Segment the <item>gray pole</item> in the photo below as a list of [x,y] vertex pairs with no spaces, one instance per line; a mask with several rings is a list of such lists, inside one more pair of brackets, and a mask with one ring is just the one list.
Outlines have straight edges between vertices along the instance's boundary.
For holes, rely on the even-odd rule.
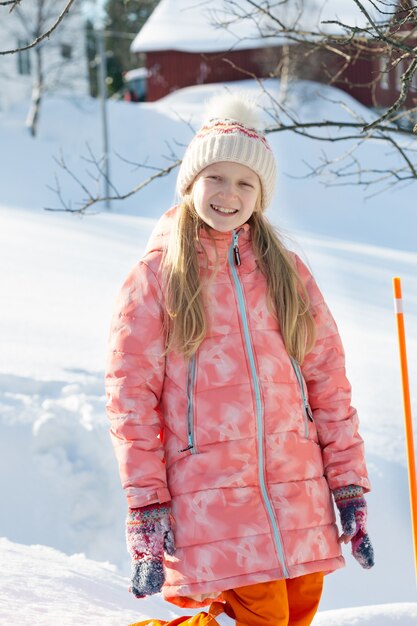
[[[107,102],[106,79],[106,63],[104,39],[104,33],[103,28],[99,28],[97,32],[98,51],[100,63],[99,64],[98,83],[101,105],[102,130],[103,152],[104,189],[104,195],[107,199],[110,195],[110,174],[109,151],[108,126],[107,113]],[[110,200],[106,199],[105,202],[106,209],[111,209]]]

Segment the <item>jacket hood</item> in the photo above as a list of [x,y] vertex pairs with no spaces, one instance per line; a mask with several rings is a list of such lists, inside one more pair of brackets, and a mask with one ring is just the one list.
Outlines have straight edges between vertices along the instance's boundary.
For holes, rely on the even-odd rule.
[[170,234],[176,221],[179,209],[178,204],[167,211],[160,217],[151,234],[145,249],[145,256],[151,252],[164,250],[168,244]]

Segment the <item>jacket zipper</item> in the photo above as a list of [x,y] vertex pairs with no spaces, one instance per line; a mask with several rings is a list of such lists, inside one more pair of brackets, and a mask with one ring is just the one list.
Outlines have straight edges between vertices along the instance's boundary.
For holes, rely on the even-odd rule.
[[194,455],[197,451],[195,443],[194,420],[194,391],[196,372],[196,355],[193,355],[190,360],[188,365],[187,374],[187,447],[178,451],[181,452],[191,451]]
[[276,518],[267,491],[265,481],[265,468],[263,436],[264,427],[263,420],[263,407],[261,395],[259,379],[257,374],[253,348],[250,336],[242,285],[240,281],[236,267],[240,265],[240,257],[238,245],[238,232],[233,231],[233,241],[229,251],[228,259],[233,279],[238,300],[239,310],[243,328],[244,338],[256,400],[256,409],[258,440],[258,472],[259,480],[262,496],[272,527],[279,560],[283,570],[284,577],[287,578],[290,576],[286,567],[281,537]]
[[298,384],[301,394],[304,412],[305,432],[305,436],[308,437],[309,435],[309,422],[313,422],[313,416],[308,401],[305,391],[304,385],[303,378],[300,367],[297,361],[292,357],[290,357],[291,361],[297,380]]

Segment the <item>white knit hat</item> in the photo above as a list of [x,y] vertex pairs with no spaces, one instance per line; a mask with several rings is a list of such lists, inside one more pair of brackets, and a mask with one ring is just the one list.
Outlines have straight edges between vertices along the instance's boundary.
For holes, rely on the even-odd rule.
[[203,125],[194,137],[187,148],[179,172],[177,182],[177,189],[180,196],[185,194],[199,172],[213,163],[225,161],[232,161],[245,165],[254,171],[260,178],[262,190],[262,208],[265,209],[271,202],[275,184],[276,168],[274,156],[262,130],[262,125],[253,103],[243,97],[231,94],[226,94],[213,99],[209,104],[210,118]]

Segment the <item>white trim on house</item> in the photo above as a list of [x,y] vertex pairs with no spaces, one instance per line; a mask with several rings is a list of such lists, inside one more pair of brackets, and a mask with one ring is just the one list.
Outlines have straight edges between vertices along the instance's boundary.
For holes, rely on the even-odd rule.
[[380,85],[381,89],[386,90],[390,89],[389,88],[389,82],[388,67],[387,58],[383,55],[379,57],[379,65]]
[[402,85],[401,78],[405,70],[404,64],[402,60],[395,65],[395,86],[398,93],[401,89]]

